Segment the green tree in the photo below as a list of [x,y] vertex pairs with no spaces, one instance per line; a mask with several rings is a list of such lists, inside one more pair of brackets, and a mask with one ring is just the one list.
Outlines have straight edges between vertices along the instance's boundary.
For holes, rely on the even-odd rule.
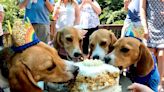
[[11,24],[11,26],[13,26],[12,23],[13,24],[15,19],[19,18],[23,18],[24,11],[20,11],[18,7],[18,0],[1,0],[0,3],[4,6],[5,14],[3,25],[4,32],[5,31],[9,30],[8,29],[7,25],[7,21],[9,20]]
[[[123,22],[126,16],[126,12],[123,9],[123,0],[97,0],[100,5],[102,9],[102,13],[99,18],[100,18],[101,25],[102,24],[123,24]],[[19,18],[23,19],[24,14],[24,10],[20,10],[18,7],[18,1],[20,0],[0,0],[0,5],[1,3],[4,7],[5,12],[5,16],[3,24],[3,28],[5,32],[6,31],[8,30],[7,24],[7,20],[9,20],[11,23],[11,27],[15,19]],[[57,0],[54,1],[57,2]]]
[[126,16],[126,13],[123,9],[123,0],[98,0],[98,4],[99,2],[101,9],[102,7],[102,12],[99,18],[100,18],[101,25],[102,24],[123,24],[123,22]]

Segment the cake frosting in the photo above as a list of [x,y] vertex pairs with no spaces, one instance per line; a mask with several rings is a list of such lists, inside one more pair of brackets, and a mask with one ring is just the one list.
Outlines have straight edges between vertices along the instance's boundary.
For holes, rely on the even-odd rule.
[[119,86],[119,71],[120,73],[119,69],[111,65],[105,64],[103,61],[99,60],[94,60],[90,59],[89,61],[88,59],[81,62],[74,64],[79,67],[79,74],[77,75],[75,83],[71,90],[71,92],[106,92],[103,90],[107,90],[107,92],[109,92],[110,89],[113,92],[121,92],[121,86]]

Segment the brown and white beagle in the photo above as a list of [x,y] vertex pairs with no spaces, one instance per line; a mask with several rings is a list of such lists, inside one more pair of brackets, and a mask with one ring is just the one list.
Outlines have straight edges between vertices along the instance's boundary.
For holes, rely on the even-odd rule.
[[9,77],[8,79],[10,87],[11,92],[42,92],[42,90],[37,86],[37,82],[41,81],[48,82],[66,82],[74,78],[75,77],[74,73],[77,72],[78,68],[78,67],[71,65],[66,65],[69,64],[63,61],[59,56],[57,52],[54,48],[52,48],[44,43],[43,42],[39,42],[39,43],[24,50],[23,52],[19,53],[15,53],[9,61],[7,61],[9,70]]
[[100,29],[98,30],[93,33],[92,34],[90,37],[89,41],[90,51],[90,58],[97,59],[101,59],[103,60],[106,54],[110,53],[113,49],[113,45],[116,41],[117,39],[115,35],[111,31],[104,29]]
[[[42,92],[42,90],[37,84],[41,82],[39,81],[48,82],[56,82],[54,83],[62,82],[66,82],[72,79],[77,75],[78,67],[66,62],[62,59],[60,57],[57,52],[57,50],[42,42],[38,39],[32,26],[30,22],[23,24],[21,20],[16,20],[12,30],[9,35],[4,37],[4,39],[7,39],[5,42],[4,40],[4,46],[6,46],[6,48],[10,48],[14,53],[10,54],[10,50],[6,51],[3,52],[3,48],[2,53],[0,56],[0,64],[5,62],[8,70],[8,71],[5,72],[8,73],[8,80],[11,92]],[[12,38],[8,40],[8,36],[10,38]]]
[[70,27],[65,27],[61,29],[56,33],[54,44],[54,46],[58,51],[59,55],[64,59],[69,60],[75,60],[75,61],[81,57],[82,55],[82,40],[83,36],[80,31],[81,30],[76,29],[78,28]]
[[[141,42],[137,39],[132,37],[124,37],[119,39],[118,39],[116,43],[114,45],[114,50],[105,57],[105,62],[116,66],[125,68],[130,67],[129,71],[130,70],[132,69],[134,70],[130,73],[135,75],[132,76],[134,82],[138,82],[146,85],[153,89],[156,92],[157,92],[157,88],[159,83],[159,74],[158,69],[156,63],[156,59],[153,54],[151,54],[147,47]],[[133,65],[135,66],[132,66]],[[132,67],[134,68],[131,68]]]

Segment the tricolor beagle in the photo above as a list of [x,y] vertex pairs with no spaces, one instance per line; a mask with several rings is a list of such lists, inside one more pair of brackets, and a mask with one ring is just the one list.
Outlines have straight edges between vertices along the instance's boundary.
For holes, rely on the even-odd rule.
[[114,34],[114,33],[111,32],[111,31],[104,29],[100,29],[98,30],[93,33],[92,34],[90,37],[89,43],[90,49],[90,58],[95,59],[101,59],[103,60],[106,54],[110,53],[113,49],[113,45],[116,41],[117,39]]
[[56,33],[54,44],[54,47],[58,50],[58,54],[64,59],[69,60],[78,61],[80,57],[81,59],[82,55],[82,40],[83,36],[77,28],[71,27],[65,27],[61,29]]
[[[56,50],[48,45],[40,41],[37,37],[33,28],[30,23],[26,24],[25,22],[24,26],[19,20],[14,22],[17,24],[14,24],[13,31],[14,32],[10,33],[11,37],[12,37],[11,41],[12,45],[12,50],[16,51],[8,58],[8,54],[2,53],[3,56],[0,56],[1,61],[5,61],[7,64],[8,71],[9,75],[8,76],[8,80],[11,92],[42,92],[42,89],[36,84],[41,81],[48,82],[66,82],[72,79],[75,77],[78,70],[78,67],[73,65],[68,65],[69,63],[64,62],[64,60],[60,58]],[[5,50],[4,48],[2,51]]]
[[[129,71],[130,70],[133,69],[133,72],[130,73],[135,75],[130,78],[135,82],[141,83],[146,85],[148,86],[156,92],[158,92],[157,88],[159,83],[160,78],[156,62],[154,56],[153,56],[145,45],[137,39],[132,37],[122,37],[124,38],[120,38],[114,45],[114,50],[109,54],[105,57],[106,63],[108,63],[112,64],[116,66],[125,68],[130,67]],[[131,68],[131,67],[133,64],[135,68]]]
[[16,53],[11,57],[9,61],[7,61],[6,60],[9,71],[9,77],[8,79],[10,87],[11,92],[42,92],[42,90],[38,87],[37,82],[41,81],[48,82],[66,82],[74,78],[75,75],[73,73],[77,71],[79,69],[75,66],[71,65],[69,65],[69,68],[67,64],[69,64],[65,62],[58,56],[57,51],[49,46],[42,42],[39,43],[29,48],[20,53]]

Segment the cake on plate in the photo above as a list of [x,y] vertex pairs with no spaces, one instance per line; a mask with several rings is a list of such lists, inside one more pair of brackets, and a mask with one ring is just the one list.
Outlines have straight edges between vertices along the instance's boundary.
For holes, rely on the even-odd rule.
[[99,60],[94,60],[90,59],[89,61],[88,59],[81,62],[74,64],[78,66],[79,66],[79,72],[77,76],[74,84],[72,88],[71,86],[71,92],[121,92],[121,86],[119,84],[119,71],[120,73],[119,69],[111,65],[107,64],[106,65],[103,61]]

